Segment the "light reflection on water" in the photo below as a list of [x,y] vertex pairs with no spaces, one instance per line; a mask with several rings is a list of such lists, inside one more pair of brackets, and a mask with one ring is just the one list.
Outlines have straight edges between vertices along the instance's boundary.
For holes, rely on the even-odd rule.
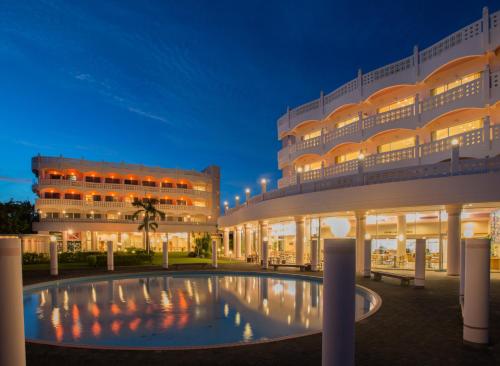
[[[321,330],[322,312],[322,284],[312,281],[289,278],[254,276],[220,275],[187,275],[183,276],[159,276],[122,279],[113,279],[91,282],[74,282],[26,292],[24,298],[25,330],[27,338],[59,343],[113,346],[145,347],[194,346],[246,342],[301,334]],[[356,298],[356,317],[360,317],[373,307],[370,296],[357,289]]]

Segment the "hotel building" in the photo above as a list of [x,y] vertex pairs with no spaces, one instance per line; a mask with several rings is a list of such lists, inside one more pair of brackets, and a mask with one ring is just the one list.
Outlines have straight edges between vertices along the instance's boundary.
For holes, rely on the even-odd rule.
[[362,268],[364,240],[371,240],[372,267],[413,268],[415,259],[415,239],[426,239],[427,268],[447,270],[450,275],[458,274],[460,239],[466,237],[492,237],[491,268],[500,270],[500,11],[490,15],[486,7],[481,18],[425,49],[416,46],[408,57],[367,73],[358,70],[357,77],[327,94],[321,92],[319,98],[287,111],[277,122],[278,137],[283,145],[278,153],[278,166],[282,174],[277,190],[261,193],[232,208],[226,207],[226,214],[219,218],[219,228],[224,230],[224,242],[229,243],[230,232],[234,236],[236,256],[261,255],[260,241],[265,237],[269,239],[270,258],[282,262],[303,264],[310,261],[311,240],[318,239],[321,253],[324,239],[334,237],[335,228],[356,239],[358,272]]
[[61,251],[90,250],[104,250],[106,242],[112,241],[116,251],[130,247],[143,247],[143,233],[137,231],[141,219],[134,220],[132,216],[138,209],[131,204],[135,201],[144,201],[155,198],[158,202],[157,208],[166,214],[165,219],[157,218],[158,228],[156,232],[151,234],[151,245],[153,250],[161,251],[162,241],[168,241],[170,251],[190,251],[195,236],[207,232],[215,232],[220,209],[219,200],[220,173],[218,167],[212,166],[200,171],[172,169],[120,163],[99,162],[70,158],[37,156],[32,159],[32,170],[37,178],[32,190],[38,195],[34,206],[39,214],[39,221],[33,224],[33,230],[41,234],[46,234],[57,237]]

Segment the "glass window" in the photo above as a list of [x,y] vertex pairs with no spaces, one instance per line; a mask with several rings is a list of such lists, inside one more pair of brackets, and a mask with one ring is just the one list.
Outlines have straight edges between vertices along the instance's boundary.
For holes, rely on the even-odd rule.
[[100,183],[101,182],[101,178],[100,177],[90,176],[86,176],[85,179],[86,182]]
[[105,183],[118,184],[120,183],[120,179],[118,178],[112,178],[109,177],[105,178]]
[[99,195],[93,195],[92,198],[93,201],[101,201],[101,196]]
[[472,73],[457,79],[453,81],[439,86],[432,89],[431,90],[431,96],[435,96],[443,93],[449,90],[457,87],[477,79],[481,77],[481,73],[479,72],[477,73]]
[[403,149],[415,146],[415,140],[414,136],[409,138],[403,139],[380,145],[377,148],[378,153],[382,153],[392,151]]
[[321,136],[321,130],[317,130],[319,131],[312,132],[305,135],[302,138],[303,141],[315,138],[319,136]]
[[179,183],[177,184],[177,188],[186,189],[188,188],[188,185],[184,183],[183,184]]
[[130,179],[125,179],[124,182],[124,184],[133,185],[138,185],[138,180]]
[[431,135],[433,141],[440,140],[448,137],[457,135],[473,130],[478,129],[483,127],[483,123],[481,119],[474,120],[454,126],[442,129],[437,130],[432,132]]
[[168,188],[173,188],[173,183],[169,182],[162,182],[161,185],[161,187]]
[[359,116],[355,116],[341,121],[336,124],[336,128],[340,128],[348,125],[359,121]]
[[321,161],[318,161],[318,162],[307,164],[306,163],[303,167],[303,171],[305,172],[313,170],[321,169]]
[[358,158],[361,152],[362,151],[355,151],[341,155],[335,157],[335,163],[339,164],[342,163],[349,161],[354,160]]
[[382,113],[386,112],[400,108],[410,105],[414,104],[414,98],[412,95],[411,97],[405,98],[380,108],[377,111],[377,113]]

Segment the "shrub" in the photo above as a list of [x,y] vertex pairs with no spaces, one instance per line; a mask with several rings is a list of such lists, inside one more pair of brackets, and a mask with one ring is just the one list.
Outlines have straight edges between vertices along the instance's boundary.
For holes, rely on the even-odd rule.
[[88,257],[92,255],[101,255],[104,253],[95,251],[96,252],[86,251],[80,251],[76,252],[63,252],[59,254],[58,261],[61,263],[82,263],[87,262]]
[[[152,263],[154,253],[148,254],[143,250],[139,253],[128,253],[128,251],[122,251],[114,253],[114,266],[122,266],[139,265],[145,263]],[[94,255],[95,259],[96,260],[88,258],[87,263],[91,266],[103,267],[107,266],[107,255],[100,253],[98,255]]]
[[50,259],[48,255],[44,253],[23,253],[22,259],[22,263],[25,264],[30,264],[49,263]]
[[188,253],[188,257],[196,257],[196,253],[192,251]]
[[88,256],[87,257],[87,261],[88,265],[92,267],[96,267],[97,265],[97,256],[95,255],[90,255]]

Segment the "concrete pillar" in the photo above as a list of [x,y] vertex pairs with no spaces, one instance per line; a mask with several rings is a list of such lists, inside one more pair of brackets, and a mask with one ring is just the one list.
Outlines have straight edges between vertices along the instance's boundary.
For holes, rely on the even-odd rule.
[[371,276],[371,239],[365,239],[364,242],[364,246],[363,267],[363,277],[368,278],[372,277]]
[[319,239],[315,238],[311,239],[311,270],[314,271],[318,271],[319,269]]
[[269,248],[267,240],[263,240],[262,243],[262,268],[264,269],[268,269],[269,260],[268,255]]
[[[258,227],[259,231],[260,257],[264,264],[264,242],[266,242],[266,247],[268,244],[268,226],[266,222],[260,221],[259,220]],[[269,261],[267,257],[266,262]]]
[[111,241],[107,241],[106,246],[107,244],[107,267],[108,271],[114,271],[114,259],[113,246],[113,242]]
[[11,366],[26,366],[25,351],[24,318],[23,301],[22,269],[21,246],[21,242],[19,238],[15,237],[0,238],[0,291],[2,299],[0,302],[0,365]]
[[53,277],[58,275],[58,256],[57,245],[57,241],[51,241],[50,244],[50,250],[49,248],[50,254],[50,273]]
[[364,248],[365,244],[366,224],[366,217],[365,212],[355,212],[356,224],[356,273],[364,273],[364,257],[365,253]]
[[224,229],[223,238],[224,256],[225,258],[229,257],[229,229]]
[[296,247],[296,254],[295,258],[296,264],[300,264],[300,265],[304,264],[304,253],[305,227],[305,223],[304,218],[300,217],[296,217],[295,219],[296,229],[295,237]]
[[217,240],[216,238],[212,238],[212,266],[213,268],[217,268],[218,267],[217,258]]
[[415,266],[415,278],[414,282],[415,288],[423,288],[425,284],[425,273],[426,251],[426,240],[421,238],[416,239],[416,243]]
[[191,234],[189,231],[187,234],[187,249],[188,253],[192,251],[191,248]]
[[489,239],[466,239],[465,248],[465,293],[463,317],[463,339],[465,343],[478,344],[486,345],[489,341],[489,306],[490,274],[490,243]]
[[237,227],[235,231],[236,240],[235,241],[235,258],[237,259],[241,259],[241,243],[242,229],[239,227]]
[[406,258],[406,216],[407,215],[403,214],[397,216],[397,253],[398,261],[402,258]]
[[464,297],[465,287],[465,239],[461,239],[460,246],[460,281],[459,298],[459,302],[462,307],[462,312],[463,310]]
[[461,225],[460,221],[461,209],[461,205],[453,205],[451,206],[446,206],[446,210],[448,215],[447,229],[448,227],[447,242],[447,275],[451,276],[455,276],[459,274],[459,253],[461,234]]
[[162,268],[164,269],[168,269],[168,238],[167,236],[167,240],[162,242]]
[[354,366],[354,349],[355,309],[355,299],[356,243],[354,239],[325,239],[324,248],[325,257],[324,262],[323,305],[322,366]]
[[98,242],[97,233],[94,231],[92,231],[91,234],[91,250],[93,251],[97,251],[98,245],[97,240]]
[[63,243],[62,252],[67,252],[68,248],[67,247],[68,231],[66,230],[62,232],[62,239]]
[[252,229],[250,225],[246,224],[244,227],[244,233],[245,243],[244,241],[245,249],[244,251],[245,255],[245,262],[249,256],[250,258],[251,253],[252,241]]

